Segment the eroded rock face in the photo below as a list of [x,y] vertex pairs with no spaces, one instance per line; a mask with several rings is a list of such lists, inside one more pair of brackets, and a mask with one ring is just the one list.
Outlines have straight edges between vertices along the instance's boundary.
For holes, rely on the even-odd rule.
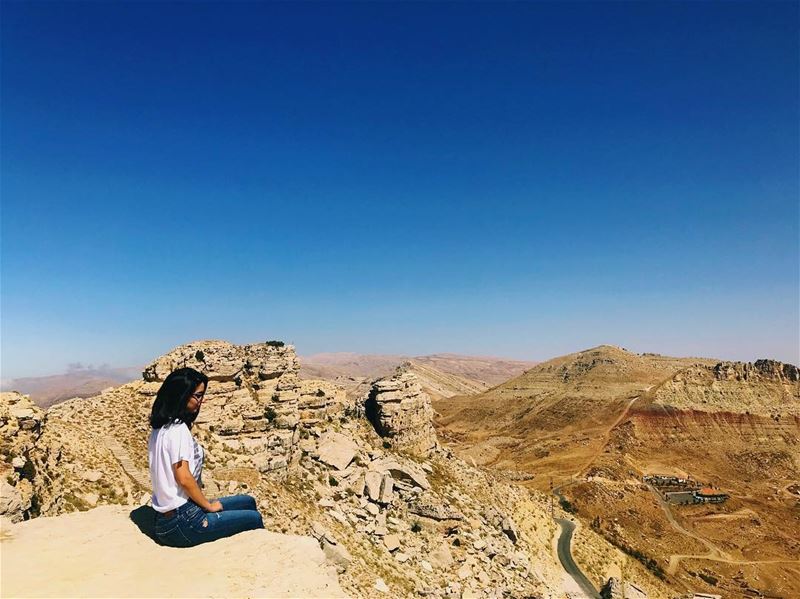
[[712,366],[699,364],[680,370],[672,378],[655,389],[656,403],[684,410],[695,410],[707,412],[721,412],[740,413],[778,418],[782,416],[800,416],[800,377],[797,366],[773,360],[759,360],[753,363],[735,362],[720,362]]
[[41,432],[44,413],[30,400],[29,396],[14,392],[0,393],[0,438],[2,438],[2,451],[0,455],[0,476],[3,482],[0,491],[0,515],[16,522],[29,517],[31,509],[36,513],[36,506],[32,504],[34,497],[32,481],[35,469],[30,455]]
[[800,371],[797,366],[790,364],[785,364],[775,360],[761,359],[753,363],[733,362],[720,362],[713,369],[717,380],[733,380],[740,381],[763,380],[789,383],[800,381]]
[[437,445],[436,434],[432,423],[433,413],[429,396],[423,391],[415,375],[408,372],[399,372],[392,376],[374,382],[365,403],[365,414],[380,436],[390,438],[394,447],[422,455],[430,453]]
[[197,341],[177,347],[148,366],[142,374],[146,382],[141,392],[154,396],[169,373],[178,368],[190,367],[206,374],[210,379],[204,403],[196,423],[209,431],[215,440],[240,449],[247,456],[249,464],[264,472],[284,470],[290,464],[299,436],[298,426],[303,422],[316,422],[343,407],[344,391],[335,385],[320,381],[302,381],[298,378],[299,364],[293,347],[274,342],[244,345],[236,345],[223,341]]
[[179,346],[157,359],[143,370],[143,377],[145,381],[163,382],[173,370],[183,367],[190,367],[204,373],[213,381],[231,382],[239,378],[266,380],[277,378],[285,374],[297,374],[299,367],[294,348],[277,342],[243,345],[236,345],[228,342],[216,340],[202,340]]

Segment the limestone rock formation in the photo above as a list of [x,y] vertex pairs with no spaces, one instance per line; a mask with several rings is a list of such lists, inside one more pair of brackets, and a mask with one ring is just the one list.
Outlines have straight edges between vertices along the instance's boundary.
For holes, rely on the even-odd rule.
[[800,371],[797,366],[790,364],[785,364],[775,360],[761,359],[753,363],[733,362],[721,362],[714,366],[713,371],[717,380],[734,380],[738,381],[765,380],[786,383],[792,383],[800,381]]
[[724,412],[774,417],[782,415],[800,416],[800,376],[797,366],[773,360],[759,360],[753,363],[735,362],[720,362],[712,366],[699,364],[681,370],[665,383],[656,388],[653,393],[656,403],[685,410],[689,409],[707,412]]
[[311,424],[344,407],[344,391],[336,385],[322,381],[302,381],[298,378],[299,364],[293,347],[275,342],[239,346],[223,341],[199,341],[177,347],[145,368],[143,377],[146,382],[139,392],[154,397],[166,376],[175,369],[188,366],[205,373],[210,379],[205,402],[197,421],[200,426],[206,425],[213,439],[234,449],[243,449],[248,457],[246,462],[263,472],[284,471],[289,464],[299,438],[298,427],[302,421]]
[[437,445],[436,434],[432,423],[433,413],[429,396],[423,391],[415,375],[401,371],[390,377],[374,382],[365,403],[365,413],[380,436],[389,438],[394,446],[423,456],[433,450]]
[[41,434],[41,429],[44,413],[25,395],[15,392],[0,393],[0,437],[2,441],[0,460],[0,476],[3,480],[0,484],[0,515],[16,522],[28,517],[32,507],[36,510],[34,490],[32,481],[35,471],[31,456],[34,445]]
[[267,380],[279,377],[285,373],[298,373],[299,367],[293,346],[285,346],[282,342],[271,342],[238,346],[224,341],[206,340],[189,343],[178,347],[161,357],[145,368],[143,375],[145,381],[163,381],[170,372],[180,367],[191,367],[204,373],[213,381],[230,382],[242,377],[250,379]]

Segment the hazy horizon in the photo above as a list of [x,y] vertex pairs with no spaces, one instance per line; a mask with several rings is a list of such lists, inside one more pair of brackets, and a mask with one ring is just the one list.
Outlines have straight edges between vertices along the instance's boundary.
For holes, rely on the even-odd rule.
[[240,343],[283,338],[302,354],[346,350],[358,353],[491,355],[539,361],[609,342],[640,352],[752,361],[764,357],[800,364],[800,140],[798,5],[784,2],[508,3],[7,3],[3,3],[0,189],[2,194],[0,372],[3,379],[52,374],[75,362],[124,366],[146,362],[191,339],[220,338]]
[[[450,354],[462,357],[487,358],[514,361],[544,362],[557,357],[590,349],[602,345],[614,345],[635,353],[657,353],[668,356],[679,357],[694,357],[736,361],[753,362],[758,359],[773,359],[798,365],[800,364],[774,356],[765,355],[746,357],[737,357],[714,355],[688,354],[679,354],[649,349],[641,349],[622,344],[612,343],[599,343],[574,349],[562,353],[539,357],[526,357],[481,353],[469,353],[449,351],[435,351],[423,353],[417,352],[361,352],[345,350],[340,350],[305,352],[295,346],[300,362],[305,358],[311,358],[321,354],[342,354],[409,357],[419,357],[433,355],[445,355]],[[136,363],[120,364],[104,364],[97,366],[89,364],[79,366],[67,365],[60,370],[56,369],[46,369],[17,376],[7,376],[3,375],[0,379],[0,385],[4,388],[12,381],[16,379],[56,376],[75,373],[83,373],[95,375],[102,375],[111,374],[115,371],[136,368],[144,368],[152,361],[183,343],[179,343]],[[258,340],[245,340],[236,342],[242,344],[261,342]],[[184,343],[201,340],[199,338],[184,341]],[[296,345],[290,342],[286,343],[290,345]]]

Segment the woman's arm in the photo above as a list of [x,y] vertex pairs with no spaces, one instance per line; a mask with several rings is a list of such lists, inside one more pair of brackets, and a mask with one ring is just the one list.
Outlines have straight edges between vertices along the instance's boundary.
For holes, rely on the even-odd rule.
[[173,465],[176,481],[183,489],[189,498],[200,507],[208,512],[215,512],[222,511],[222,504],[218,501],[209,502],[204,495],[197,482],[189,469],[188,463],[185,459]]

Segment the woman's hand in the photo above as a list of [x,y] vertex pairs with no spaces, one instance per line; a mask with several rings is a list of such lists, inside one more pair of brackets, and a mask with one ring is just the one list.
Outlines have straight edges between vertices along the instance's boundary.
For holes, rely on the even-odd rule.
[[207,512],[218,512],[224,510],[221,502],[217,501],[209,502],[204,495],[190,471],[186,460],[183,460],[173,465],[176,481],[183,489],[191,500]]

